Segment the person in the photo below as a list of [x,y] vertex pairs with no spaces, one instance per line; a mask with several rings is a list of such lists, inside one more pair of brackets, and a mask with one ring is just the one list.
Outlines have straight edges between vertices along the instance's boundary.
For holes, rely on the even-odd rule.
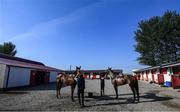
[[82,107],[86,106],[84,104],[84,94],[85,84],[85,80],[82,74],[79,74],[78,78],[77,79],[77,85],[78,89],[77,87],[78,93],[78,98],[80,106]]
[[104,94],[105,81],[105,75],[103,75],[105,74],[101,75],[100,81],[100,85],[101,87],[100,86],[101,90],[100,93],[101,91],[101,96],[105,95]]

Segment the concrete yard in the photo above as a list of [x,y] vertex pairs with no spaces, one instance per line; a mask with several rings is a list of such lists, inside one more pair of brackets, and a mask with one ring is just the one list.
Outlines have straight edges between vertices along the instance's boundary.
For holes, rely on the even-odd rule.
[[[20,110],[24,111],[26,110],[30,111],[35,110],[42,111],[40,110],[46,111],[50,110],[57,111],[81,111],[79,110],[86,111],[141,111],[176,111],[180,110],[180,93],[178,90],[174,90],[170,88],[159,87],[158,85],[154,84],[150,84],[146,82],[139,81],[140,95],[140,102],[138,103],[131,103],[133,96],[131,91],[128,86],[129,85],[119,86],[119,99],[115,99],[115,93],[110,81],[111,80],[106,80],[105,87],[105,94],[107,94],[103,97],[100,97],[100,84],[99,80],[86,80],[86,87],[85,94],[86,98],[85,99],[85,103],[86,107],[82,108],[78,105],[78,100],[76,95],[77,91],[75,89],[75,102],[71,102],[70,93],[70,87],[66,87],[62,88],[62,92],[61,96],[63,96],[59,99],[56,98],[55,83],[53,83],[46,85],[42,85],[34,87],[30,87],[20,88],[12,90],[5,92],[0,92],[0,110],[3,111],[7,110],[11,111],[14,110],[18,111]],[[93,92],[94,97],[92,98],[87,98],[87,92]]]

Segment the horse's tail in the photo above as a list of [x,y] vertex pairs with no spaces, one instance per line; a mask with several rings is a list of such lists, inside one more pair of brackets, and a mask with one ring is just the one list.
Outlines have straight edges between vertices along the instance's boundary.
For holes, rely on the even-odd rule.
[[139,86],[137,77],[134,77],[135,81],[135,88],[137,95],[138,101],[139,103]]

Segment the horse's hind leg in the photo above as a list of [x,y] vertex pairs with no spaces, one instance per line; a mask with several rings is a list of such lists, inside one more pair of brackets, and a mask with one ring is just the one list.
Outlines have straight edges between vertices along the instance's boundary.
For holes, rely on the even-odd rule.
[[60,92],[63,84],[62,81],[59,85],[59,95],[61,98],[61,93]]
[[137,100],[139,103],[139,88],[136,88]]
[[116,95],[116,99],[118,99],[118,87],[115,83],[114,87]]
[[59,98],[59,85],[57,81],[56,86],[56,97]]
[[135,88],[137,96],[137,99],[139,103],[139,89],[138,80],[136,80]]

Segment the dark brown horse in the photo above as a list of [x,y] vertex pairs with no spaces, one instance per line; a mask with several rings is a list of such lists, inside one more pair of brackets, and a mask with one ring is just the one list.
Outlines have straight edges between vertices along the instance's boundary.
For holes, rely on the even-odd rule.
[[109,76],[114,87],[116,95],[116,99],[118,99],[118,86],[124,85],[127,84],[129,85],[133,93],[134,97],[133,102],[135,102],[136,98],[137,95],[137,100],[139,103],[139,92],[138,81],[136,77],[131,75],[125,75],[119,76],[114,74],[113,70],[110,68],[109,69],[108,67],[106,76]]
[[73,96],[74,92],[77,82],[76,80],[77,74],[80,70],[81,67],[76,67],[76,70],[74,74],[68,75],[69,74],[58,75],[56,79],[56,85],[57,97],[58,99],[60,95],[60,91],[62,87],[63,86],[70,86],[71,88],[71,98],[74,103],[74,97]]

